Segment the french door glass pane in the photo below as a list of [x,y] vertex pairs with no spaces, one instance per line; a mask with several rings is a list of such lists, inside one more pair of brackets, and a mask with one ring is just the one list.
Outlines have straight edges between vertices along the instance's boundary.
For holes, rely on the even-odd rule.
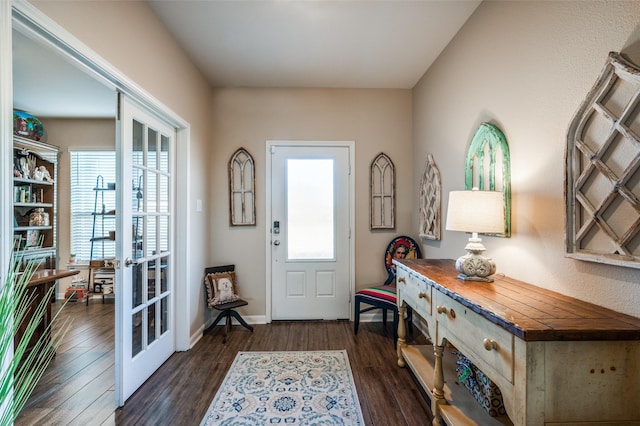
[[135,259],[139,259],[143,257],[142,246],[142,241],[144,226],[144,216],[137,215],[132,217],[133,228],[132,233],[132,257]]
[[161,267],[162,269],[160,274],[161,292],[161,293],[165,293],[168,289],[168,284],[167,277],[169,273],[168,266],[168,256],[166,256],[161,258]]
[[148,278],[148,295],[147,300],[150,300],[156,297],[156,290],[158,281],[157,279],[158,275],[156,265],[156,261],[149,261]]
[[168,247],[169,241],[169,216],[158,216],[159,226],[159,231],[160,235],[159,237],[160,247],[160,251],[163,252],[168,250],[169,246]]
[[149,344],[156,340],[156,327],[155,314],[156,310],[155,308],[156,304],[152,304],[148,306],[147,312],[148,311],[147,342]]
[[334,159],[287,159],[287,260],[335,259],[334,234]]
[[157,156],[157,142],[158,134],[156,130],[149,128],[148,131],[148,156],[147,163],[148,167],[152,168],[156,168]]
[[161,142],[159,158],[159,164],[158,169],[161,171],[166,173],[169,172],[169,138],[165,135],[161,135]]
[[142,265],[135,265],[132,269],[132,307],[134,308],[144,303],[143,294],[143,272]]
[[142,351],[143,347],[143,337],[142,333],[143,329],[142,327],[143,311],[138,311],[132,315],[132,357],[136,355]]
[[165,213],[169,211],[169,195],[170,191],[169,180],[169,176],[165,175],[159,175],[159,199],[158,201],[159,203],[157,211]]
[[168,297],[165,297],[161,299],[161,322],[160,326],[161,330],[161,334],[164,334],[168,329]]
[[156,254],[156,246],[157,238],[156,240],[157,222],[157,217],[153,216],[147,216],[148,227],[147,225],[146,242],[147,245],[146,250],[146,256],[148,257]]
[[137,121],[133,119],[133,125],[132,158],[133,164],[144,164],[144,124]]
[[157,174],[151,170],[147,170],[147,183],[146,181],[147,196],[146,200],[148,204],[146,211],[149,212],[153,212],[157,211]]
[[132,210],[134,212],[140,212],[144,207],[143,203],[145,198],[143,197],[144,191],[144,172],[142,169],[134,167],[132,170],[132,186],[131,190]]

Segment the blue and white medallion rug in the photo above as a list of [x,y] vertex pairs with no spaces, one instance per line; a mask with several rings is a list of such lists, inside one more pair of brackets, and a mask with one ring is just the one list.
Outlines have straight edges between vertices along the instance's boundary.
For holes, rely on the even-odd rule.
[[346,350],[330,351],[251,352],[239,352],[201,423],[201,426],[218,425],[364,425],[363,418]]

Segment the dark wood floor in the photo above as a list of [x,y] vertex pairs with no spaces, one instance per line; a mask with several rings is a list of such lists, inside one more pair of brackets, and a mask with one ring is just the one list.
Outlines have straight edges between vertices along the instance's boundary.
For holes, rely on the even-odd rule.
[[[349,359],[366,425],[426,425],[431,423],[430,409],[409,371],[398,367],[389,324],[385,333],[380,323],[361,323],[358,336],[354,336],[352,323],[345,321],[311,322],[276,322],[266,325],[256,325],[253,333],[235,325],[226,345],[222,343],[222,326],[206,334],[191,351],[175,353],[127,402],[125,406],[114,411],[113,304],[94,301],[87,307],[83,304],[69,304],[64,311],[75,318],[75,324],[51,366],[17,421],[17,425],[199,425],[238,351],[330,350],[346,349]],[[425,339],[416,332],[415,340],[421,344]]]
[[[61,313],[63,317],[73,317],[73,323],[54,359],[15,423],[17,426],[38,425],[115,425],[114,408],[115,404],[114,381],[114,308],[113,301],[107,299],[104,305],[99,298],[94,298],[88,306],[81,302],[68,303]],[[57,302],[52,305],[55,312],[63,303]]]

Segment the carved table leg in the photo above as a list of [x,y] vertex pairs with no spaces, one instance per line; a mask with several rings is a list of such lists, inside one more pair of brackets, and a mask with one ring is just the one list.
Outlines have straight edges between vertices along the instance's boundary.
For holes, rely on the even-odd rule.
[[432,392],[433,396],[432,401],[432,412],[434,416],[433,425],[436,426],[444,426],[439,410],[439,404],[446,404],[446,401],[444,397],[444,378],[442,358],[444,351],[444,346],[438,346],[434,344],[435,365],[434,366],[434,388]]
[[405,321],[404,317],[406,309],[406,305],[403,301],[398,308],[398,328],[397,332],[398,336],[397,347],[397,352],[398,360],[397,362],[400,367],[405,367],[406,364],[404,359],[402,356],[402,349],[406,344],[406,332]]

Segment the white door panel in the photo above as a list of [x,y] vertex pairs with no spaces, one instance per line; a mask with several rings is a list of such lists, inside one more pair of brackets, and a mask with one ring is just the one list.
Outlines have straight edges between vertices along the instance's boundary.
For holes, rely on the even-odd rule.
[[172,280],[173,258],[172,254],[173,238],[172,222],[173,202],[173,168],[175,129],[139,108],[123,95],[119,95],[118,146],[118,171],[116,251],[120,264],[116,274],[116,397],[118,406],[122,406],[129,396],[143,384],[175,350],[173,284]]
[[283,145],[271,147],[271,251],[271,302],[272,320],[314,319],[349,319],[351,310],[350,296],[352,289],[352,247],[350,237],[352,207],[350,174],[351,146],[313,145]]

